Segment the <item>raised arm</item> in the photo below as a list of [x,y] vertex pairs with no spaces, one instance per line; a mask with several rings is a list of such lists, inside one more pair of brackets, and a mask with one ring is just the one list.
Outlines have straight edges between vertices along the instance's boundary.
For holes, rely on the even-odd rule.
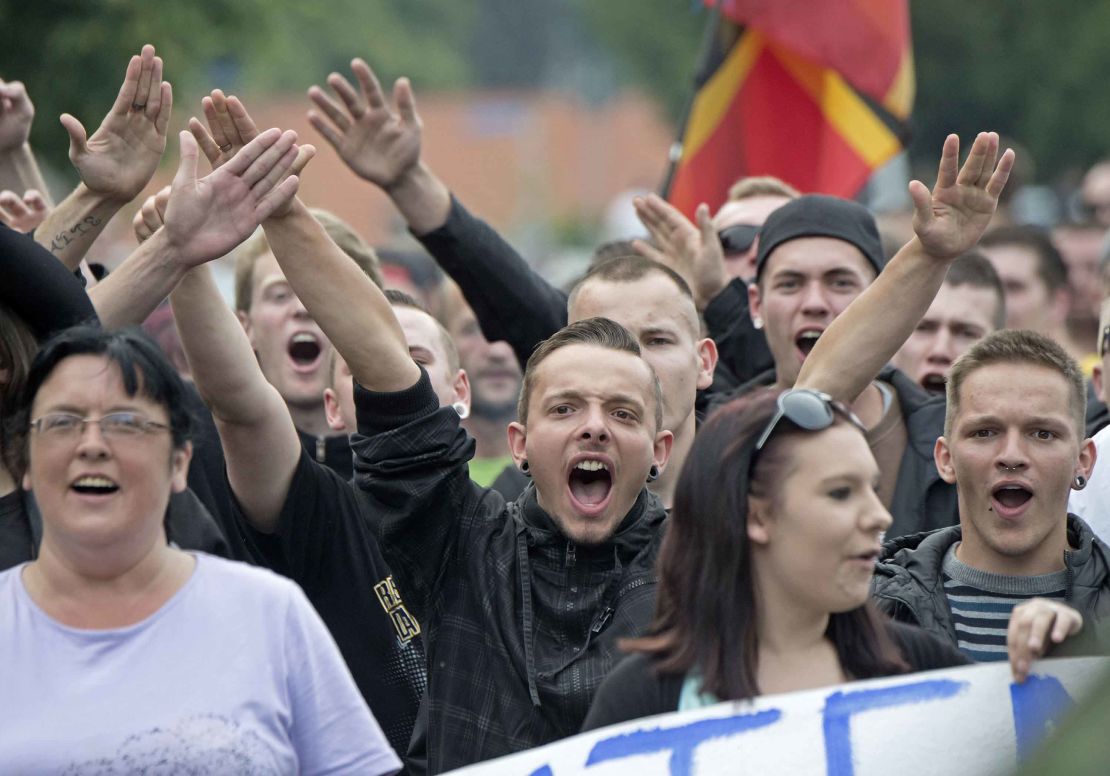
[[89,292],[105,326],[120,326],[140,323],[167,296],[189,269],[224,255],[250,235],[264,219],[293,198],[300,180],[290,172],[298,157],[294,132],[269,129],[244,147],[226,164],[202,179],[197,177],[198,149],[196,140],[188,131],[180,134],[181,161],[172,186],[166,209],[165,226],[155,232],[114,272]]
[[393,108],[389,105],[373,72],[360,58],[351,63],[358,89],[336,72],[327,79],[338,100],[315,85],[308,92],[317,109],[309,112],[309,119],[356,175],[380,187],[389,196],[416,237],[456,283],[475,312],[485,337],[492,341],[507,340],[523,365],[537,344],[566,324],[566,295],[543,280],[515,250],[488,224],[470,215],[450,194],[446,186],[421,159],[422,127],[409,80],[401,78],[393,85]]
[[854,401],[904,342],[928,308],[944,280],[948,267],[957,256],[974,246],[988,226],[1013,165],[1014,152],[1008,149],[1000,158],[998,133],[979,133],[962,168],[958,165],[959,141],[955,135],[947,136],[943,148],[936,185],[931,192],[918,180],[909,185],[915,211],[913,223],[915,235],[886,266],[875,281],[829,326],[805,361],[795,387],[822,390],[843,401]]
[[170,84],[162,80],[163,64],[152,45],[146,44],[139,55],[131,58],[115,101],[96,132],[89,138],[81,122],[70,114],[63,114],[60,119],[70,138],[69,156],[81,179],[76,189],[55,208],[36,231],[36,238],[70,269],[77,267],[95,240],[118,210],[137,196],[150,181],[165,150],[168,125],[172,107],[172,90]]
[[19,81],[5,82],[0,78],[0,190],[12,190],[18,192],[38,191],[43,198],[46,206],[52,205],[49,194],[29,143],[29,136],[34,116],[34,107],[23,84]]

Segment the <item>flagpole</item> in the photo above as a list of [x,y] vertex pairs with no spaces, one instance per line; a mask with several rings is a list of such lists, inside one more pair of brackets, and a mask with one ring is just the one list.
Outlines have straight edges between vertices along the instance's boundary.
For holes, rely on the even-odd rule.
[[699,91],[711,75],[718,63],[714,61],[718,52],[718,38],[722,16],[721,5],[722,0],[717,0],[712,15],[706,25],[694,79],[694,84],[681,116],[677,137],[668,150],[668,164],[659,194],[664,200],[668,198],[675,174],[683,153],[683,141],[694,102]]

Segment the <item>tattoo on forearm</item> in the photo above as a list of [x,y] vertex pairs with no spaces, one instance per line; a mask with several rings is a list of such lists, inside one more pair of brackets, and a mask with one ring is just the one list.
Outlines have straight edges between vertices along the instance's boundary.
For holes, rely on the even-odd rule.
[[70,228],[62,231],[55,235],[51,241],[50,247],[51,253],[57,253],[65,249],[76,240],[79,236],[84,234],[103,223],[103,219],[90,215],[79,222]]

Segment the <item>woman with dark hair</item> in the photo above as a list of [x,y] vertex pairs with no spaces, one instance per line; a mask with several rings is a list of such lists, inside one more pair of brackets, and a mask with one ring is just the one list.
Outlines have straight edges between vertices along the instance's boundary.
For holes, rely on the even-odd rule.
[[333,640],[299,588],[275,574],[201,553],[185,552],[167,543],[163,517],[172,492],[184,491],[191,454],[190,415],[184,404],[185,386],[154,344],[138,331],[111,332],[78,326],[48,341],[31,364],[12,416],[24,435],[20,443],[23,488],[34,490],[44,531],[37,559],[0,573],[0,677],[5,702],[0,706],[0,760],[10,772],[155,771],[201,773],[394,773],[401,765],[362,700]]
[[815,391],[792,390],[736,400],[723,407],[701,428],[683,468],[660,557],[656,614],[647,636],[624,643],[635,654],[622,661],[600,687],[583,728],[590,729],[646,716],[768,694],[797,691],[862,679],[965,664],[969,661],[952,647],[917,629],[885,620],[869,602],[869,587],[883,532],[892,522],[876,493],[879,472],[858,420],[842,405]]

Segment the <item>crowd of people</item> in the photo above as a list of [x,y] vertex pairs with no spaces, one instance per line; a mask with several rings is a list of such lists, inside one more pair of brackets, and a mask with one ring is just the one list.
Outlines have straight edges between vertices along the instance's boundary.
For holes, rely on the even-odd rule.
[[[421,278],[400,260],[387,262],[346,223],[298,198],[299,175],[317,151],[289,130],[258,128],[242,100],[214,89],[180,135],[174,183],[141,202],[132,221],[138,247],[111,273],[91,270],[85,256],[113,216],[144,193],[166,149],[173,95],[153,46],[131,58],[116,101],[91,137],[75,117],[62,115],[80,185],[53,204],[27,144],[34,107],[19,82],[0,83],[0,652],[0,762],[14,772],[178,766],[181,772],[440,773],[629,719],[704,705],[983,661],[1008,661],[1017,682],[1046,654],[1102,654],[1110,643],[1110,498],[1107,412],[1110,305],[1088,292],[1106,273],[1083,257],[1108,223],[1073,225],[1054,236],[1025,226],[990,227],[1015,159],[992,131],[978,134],[961,165],[959,138],[945,140],[934,187],[912,182],[913,235],[891,252],[873,214],[857,202],[797,191],[775,178],[741,179],[715,215],[703,204],[692,222],[655,194],[634,202],[644,233],[599,246],[586,273],[566,291],[550,284],[490,226],[469,212],[421,156],[421,122],[407,78],[387,94],[362,59],[308,91],[308,121],[358,178],[385,194],[446,278]],[[225,304],[209,264],[235,257],[234,306]]]

